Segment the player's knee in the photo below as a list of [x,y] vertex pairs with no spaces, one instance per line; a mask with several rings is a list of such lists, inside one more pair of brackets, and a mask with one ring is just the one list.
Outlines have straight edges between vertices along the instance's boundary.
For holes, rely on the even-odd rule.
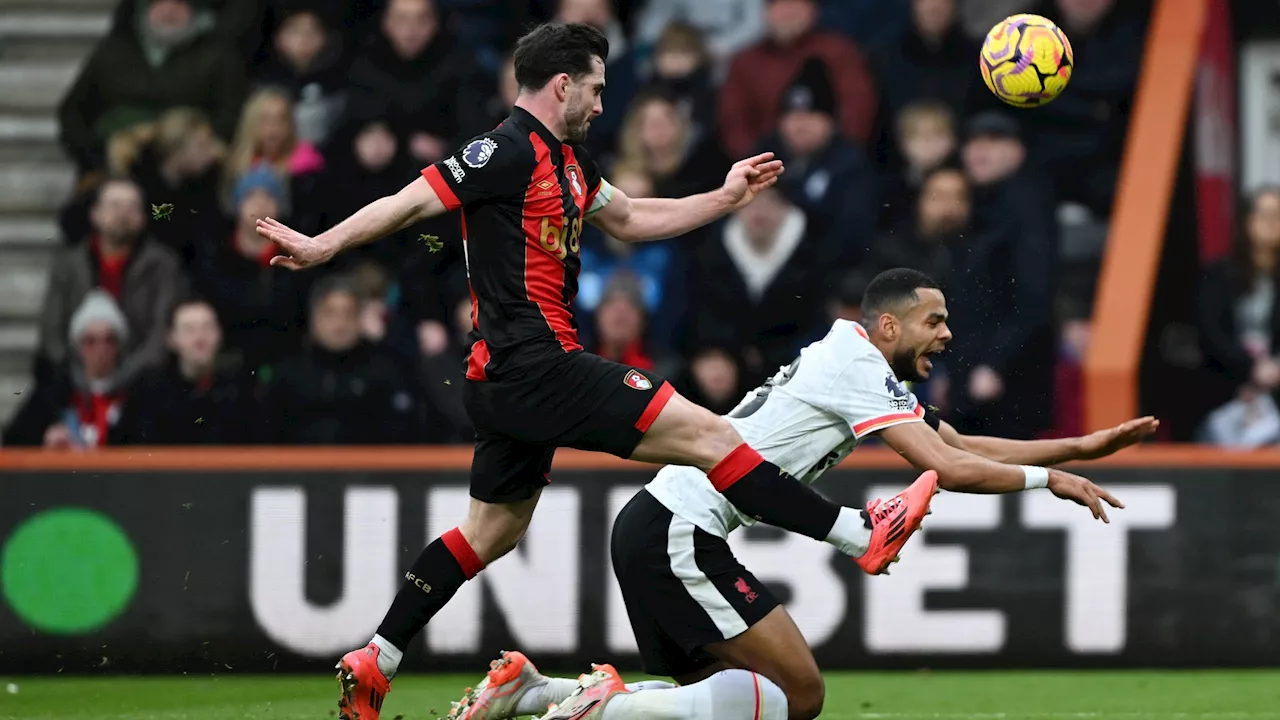
[[792,680],[785,689],[788,701],[788,720],[811,720],[818,717],[822,711],[825,699],[825,685],[822,677],[815,667],[815,671]]

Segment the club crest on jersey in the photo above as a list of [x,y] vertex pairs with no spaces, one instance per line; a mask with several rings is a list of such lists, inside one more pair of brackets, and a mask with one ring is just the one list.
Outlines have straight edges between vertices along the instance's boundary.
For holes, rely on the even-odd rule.
[[644,391],[652,388],[652,384],[648,378],[639,372],[633,369],[628,372],[624,378],[624,384],[634,389]]
[[570,164],[565,168],[565,173],[569,180],[575,195],[583,195],[583,188],[579,178],[579,171],[578,166]]
[[464,149],[462,153],[462,159],[469,166],[473,168],[479,168],[484,166],[490,159],[496,149],[496,142],[488,138],[482,138],[471,142]]

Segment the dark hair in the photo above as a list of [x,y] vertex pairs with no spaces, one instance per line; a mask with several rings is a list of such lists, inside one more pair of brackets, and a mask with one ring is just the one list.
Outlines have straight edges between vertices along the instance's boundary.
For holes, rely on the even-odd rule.
[[168,326],[171,331],[175,327],[178,314],[183,309],[193,306],[201,305],[209,308],[217,321],[217,312],[212,303],[202,296],[193,294],[182,297],[173,305],[168,317]]
[[917,289],[941,289],[939,284],[925,273],[909,268],[894,268],[882,272],[875,276],[868,285],[864,293],[861,306],[864,316],[873,317],[892,310],[909,301],[914,302],[918,300]]
[[[1233,286],[1238,296],[1247,294],[1252,291],[1255,282],[1254,259],[1251,245],[1252,241],[1248,233],[1249,217],[1257,210],[1257,206],[1261,199],[1268,196],[1280,196],[1280,186],[1268,184],[1258,187],[1240,199],[1235,243],[1229,261]],[[1272,274],[1280,279],[1280,267]]]
[[603,61],[608,60],[609,48],[608,40],[597,28],[584,24],[546,23],[536,27],[518,40],[514,53],[514,67],[517,82],[521,89],[540,90],[555,76],[561,73],[567,73],[576,80],[591,73],[593,69],[593,58],[598,57]]
[[325,275],[315,282],[309,294],[308,311],[312,312],[329,296],[336,293],[346,294],[352,297],[359,306],[362,297],[356,284],[349,275],[342,274]]

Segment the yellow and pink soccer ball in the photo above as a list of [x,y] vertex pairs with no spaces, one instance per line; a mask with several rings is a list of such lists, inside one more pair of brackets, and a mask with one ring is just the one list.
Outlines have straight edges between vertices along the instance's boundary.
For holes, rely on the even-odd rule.
[[1009,105],[1024,108],[1041,106],[1056,98],[1067,86],[1073,70],[1073,55],[1071,46],[1064,32],[1048,19],[1035,14],[1016,14],[996,24],[987,35],[980,53],[980,69],[986,85],[996,96]]

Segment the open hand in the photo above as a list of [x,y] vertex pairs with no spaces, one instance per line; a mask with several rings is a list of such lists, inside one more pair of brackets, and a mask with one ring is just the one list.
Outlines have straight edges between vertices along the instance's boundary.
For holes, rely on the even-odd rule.
[[1085,478],[1055,469],[1050,469],[1048,488],[1056,497],[1072,501],[1089,509],[1095,518],[1109,524],[1105,506],[1123,509],[1124,505],[1108,492]]
[[298,270],[326,263],[336,254],[334,249],[328,248],[315,238],[303,234],[272,218],[262,218],[257,220],[256,227],[257,233],[264,238],[276,244],[282,253],[270,259],[272,266]]
[[1108,456],[1124,448],[1135,444],[1153,434],[1159,427],[1159,420],[1151,416],[1146,416],[1141,418],[1133,419],[1111,428],[1095,432],[1080,439],[1079,458],[1087,460]]
[[750,203],[760,192],[776,183],[778,178],[784,171],[782,160],[774,160],[774,153],[767,152],[739,161],[733,165],[727,175],[722,189],[727,195],[734,211]]

